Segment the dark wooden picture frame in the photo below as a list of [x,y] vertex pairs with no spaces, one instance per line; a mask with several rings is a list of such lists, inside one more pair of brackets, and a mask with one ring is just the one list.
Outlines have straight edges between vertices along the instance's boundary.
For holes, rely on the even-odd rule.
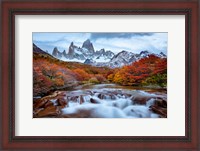
[[[15,150],[52,149],[58,150],[59,149],[90,149],[92,150],[97,149],[122,150],[126,149],[135,150],[141,149],[158,150],[200,150],[200,135],[199,128],[200,124],[199,111],[200,106],[199,97],[199,60],[200,56],[198,43],[200,34],[199,25],[199,17],[200,12],[199,7],[199,0],[194,0],[158,1],[144,1],[140,2],[136,0],[122,1],[109,1],[105,2],[97,1],[63,1],[65,0],[57,1],[48,0],[42,1],[24,1],[6,0],[1,2],[1,44],[0,55],[1,67],[0,82],[1,88],[0,90],[1,104],[0,113],[1,111],[0,123],[1,137],[0,141],[1,145],[1,150]],[[186,112],[185,123],[186,135],[181,137],[179,136],[146,136],[142,137],[136,136],[111,136],[107,137],[101,136],[87,136],[59,137],[43,136],[39,137],[27,136],[15,136],[15,55],[16,53],[15,48],[15,15],[72,15],[77,15],[132,15],[185,15],[186,20],[185,25],[186,29],[185,50],[186,61],[185,68],[185,82],[186,86],[185,99]]]

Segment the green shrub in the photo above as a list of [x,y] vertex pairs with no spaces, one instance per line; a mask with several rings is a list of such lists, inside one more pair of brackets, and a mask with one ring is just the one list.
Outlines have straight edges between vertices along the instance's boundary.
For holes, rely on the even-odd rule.
[[142,85],[159,85],[161,87],[166,87],[167,85],[167,74],[166,73],[164,74],[157,74],[150,77],[149,77],[142,82]]
[[89,83],[98,84],[100,83],[97,79],[96,77],[91,77],[93,78],[89,79]]

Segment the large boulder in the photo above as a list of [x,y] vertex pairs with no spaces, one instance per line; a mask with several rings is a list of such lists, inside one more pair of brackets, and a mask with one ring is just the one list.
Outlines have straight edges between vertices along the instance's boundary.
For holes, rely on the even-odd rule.
[[132,95],[131,99],[133,103],[134,104],[145,105],[147,101],[151,99],[153,97],[149,96],[146,96],[138,94],[133,96]]
[[43,111],[42,109],[41,111],[37,113],[37,117],[49,117],[56,116],[60,115],[61,112],[59,107],[55,106],[50,106],[46,107]]
[[49,100],[47,99],[38,99],[37,102],[34,103],[33,108],[36,109],[44,107],[45,105]]
[[64,107],[68,104],[67,103],[64,99],[59,98],[58,100],[57,98],[57,102],[58,106],[60,106]]
[[157,107],[159,106],[154,105],[150,107],[150,110],[154,112],[155,113],[160,115],[160,117],[165,118],[167,118],[167,108]]

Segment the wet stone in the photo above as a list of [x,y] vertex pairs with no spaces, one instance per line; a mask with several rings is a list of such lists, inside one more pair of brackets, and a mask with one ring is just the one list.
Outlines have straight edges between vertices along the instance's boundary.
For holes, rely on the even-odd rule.
[[79,96],[73,96],[68,98],[70,99],[68,100],[72,101],[77,102],[77,100]]
[[99,104],[100,102],[92,98],[90,98],[90,102],[95,104]]
[[43,106],[50,100],[44,99],[39,99],[34,105],[34,107],[33,105],[34,109],[45,107]]
[[58,99],[57,100],[58,106],[63,106],[67,105],[67,102],[62,98],[63,99],[60,98]]
[[82,94],[79,98],[79,103],[82,104],[85,102],[83,97]]
[[61,113],[59,108],[55,106],[50,106],[46,107],[43,111],[42,109],[39,113],[38,111],[37,117],[46,117],[57,116]]
[[94,94],[95,93],[89,90],[87,91],[92,97]]
[[166,101],[162,99],[156,99],[155,101],[155,105],[163,108],[167,108],[167,101]]
[[136,96],[132,96],[131,99],[134,105],[135,104],[145,105],[147,101],[151,99],[151,97],[149,97],[138,95],[134,95]]
[[53,106],[55,104],[53,102],[49,101],[44,105],[44,109],[45,108],[49,106]]
[[40,109],[35,109],[33,112],[34,116],[35,116],[41,111],[45,109],[43,108],[38,108]]
[[158,114],[162,117],[166,118],[167,116],[167,109],[166,108],[162,108],[157,106],[151,106],[150,108],[154,113]]
[[152,117],[159,118],[157,117],[167,118],[167,95],[162,93],[149,93],[145,91],[141,90],[133,90],[121,89],[123,90],[102,88],[98,89],[86,89],[70,91],[66,91],[56,92],[52,94],[42,98],[35,100],[33,106],[34,106],[33,117],[64,117],[68,118],[75,117],[81,118],[85,117],[96,118],[101,117],[99,118],[108,117],[130,117],[137,118]]

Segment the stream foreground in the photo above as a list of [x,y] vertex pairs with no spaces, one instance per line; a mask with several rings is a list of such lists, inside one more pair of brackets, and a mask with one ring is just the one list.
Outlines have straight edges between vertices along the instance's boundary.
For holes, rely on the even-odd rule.
[[39,99],[35,99],[33,105],[33,117],[36,118],[46,117],[51,118],[49,117],[64,118],[167,118],[167,96],[166,92],[139,90],[124,89],[123,87],[113,87],[113,85],[96,85],[91,88],[82,88],[78,90],[68,91],[56,91],[52,94]]

